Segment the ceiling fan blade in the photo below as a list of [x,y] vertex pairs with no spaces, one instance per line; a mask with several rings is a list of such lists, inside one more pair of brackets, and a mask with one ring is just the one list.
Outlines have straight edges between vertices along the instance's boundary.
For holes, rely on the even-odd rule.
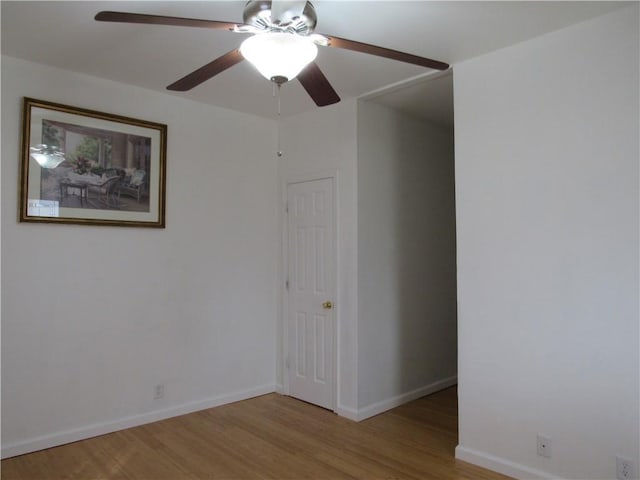
[[271,20],[274,24],[281,25],[287,25],[297,18],[301,17],[305,8],[307,1],[305,0],[272,0],[271,5]]
[[194,27],[227,30],[234,31],[236,27],[242,25],[237,23],[208,20],[177,17],[134,13],[107,11],[102,11],[95,15],[95,21],[143,24],[165,25],[174,26]]
[[167,87],[168,90],[179,91],[187,91],[197,86],[229,68],[241,62],[244,58],[238,49],[235,49],[218,58],[180,79]]
[[313,99],[317,106],[325,106],[334,104],[340,101],[340,98],[327,79],[315,62],[311,62],[297,77],[299,81],[312,99]]
[[396,60],[438,70],[446,70],[450,67],[447,63],[394,50],[354,41],[332,36],[325,35],[328,41],[326,46],[345,49]]

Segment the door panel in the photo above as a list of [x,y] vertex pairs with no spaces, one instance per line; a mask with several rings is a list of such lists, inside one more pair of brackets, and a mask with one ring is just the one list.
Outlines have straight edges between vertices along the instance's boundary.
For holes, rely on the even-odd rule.
[[322,308],[325,302],[334,302],[335,291],[334,242],[335,229],[334,222],[333,179],[324,179],[290,184],[287,188],[288,211],[288,278],[289,282],[287,320],[289,366],[288,377],[290,395],[330,409],[334,409],[334,345],[335,315],[332,309]]

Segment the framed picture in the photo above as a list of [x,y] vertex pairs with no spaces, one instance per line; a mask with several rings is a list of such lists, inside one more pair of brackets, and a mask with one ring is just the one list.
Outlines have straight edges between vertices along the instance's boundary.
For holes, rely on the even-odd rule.
[[167,125],[29,98],[23,98],[20,212],[20,222],[29,222],[165,228],[166,143]]

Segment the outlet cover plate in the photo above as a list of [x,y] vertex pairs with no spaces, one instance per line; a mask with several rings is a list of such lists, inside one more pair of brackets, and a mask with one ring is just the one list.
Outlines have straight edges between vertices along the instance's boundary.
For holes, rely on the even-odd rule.
[[626,458],[620,456],[616,456],[616,480],[630,480],[634,479],[634,466],[632,461]]
[[551,457],[551,439],[548,435],[538,434],[537,437],[537,454],[544,457],[549,458]]
[[158,400],[163,398],[164,396],[164,384],[159,384],[155,386],[154,393],[154,400]]

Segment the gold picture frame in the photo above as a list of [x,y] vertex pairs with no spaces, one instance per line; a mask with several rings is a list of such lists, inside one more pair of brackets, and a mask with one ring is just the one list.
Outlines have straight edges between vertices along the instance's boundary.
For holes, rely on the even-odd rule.
[[167,126],[163,124],[25,97],[23,101],[19,221],[25,222],[165,228]]

